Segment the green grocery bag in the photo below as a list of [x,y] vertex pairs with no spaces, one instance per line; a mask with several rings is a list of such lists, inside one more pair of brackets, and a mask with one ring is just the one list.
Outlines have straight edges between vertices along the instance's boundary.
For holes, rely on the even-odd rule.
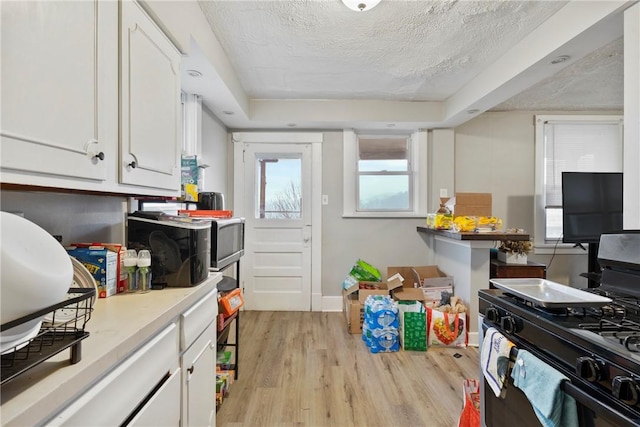
[[400,324],[399,331],[400,345],[403,350],[416,351],[427,351],[427,318],[426,311],[422,303],[418,301],[398,301],[399,315]]
[[360,259],[358,259],[352,268],[349,274],[355,278],[359,281],[381,281],[381,274],[379,270],[366,262]]
[[346,290],[356,285],[361,281],[369,281],[380,282],[382,277],[379,270],[361,259],[358,259],[345,279],[343,280],[342,287]]

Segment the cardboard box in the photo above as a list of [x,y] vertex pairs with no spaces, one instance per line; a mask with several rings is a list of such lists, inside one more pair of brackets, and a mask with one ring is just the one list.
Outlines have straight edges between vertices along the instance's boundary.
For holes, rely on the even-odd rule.
[[404,278],[402,287],[406,288],[444,286],[453,286],[453,277],[449,276],[440,270],[437,266],[433,265],[431,266],[392,266],[388,267],[387,272],[389,277],[399,273]]
[[492,216],[492,193],[455,193],[455,197],[447,203],[453,205],[453,214],[454,218],[460,216]]
[[117,269],[117,261],[118,255],[114,252],[102,246],[92,246],[88,247],[73,247],[67,248],[68,254],[74,257],[83,264],[92,275],[96,281],[98,289],[98,298],[106,298],[117,293],[117,279],[116,275]]
[[[398,274],[408,278],[403,281],[403,293],[395,292],[394,298],[406,300],[418,300],[417,298],[421,293],[423,297],[422,301],[426,307],[433,307],[438,305],[442,297],[442,292],[448,292],[453,295],[453,277],[447,275],[435,266],[390,266],[387,271],[389,275]],[[418,288],[413,287],[418,284]]]
[[364,319],[364,303],[369,295],[388,295],[396,289],[402,288],[402,277],[392,277],[386,282],[380,282],[364,281],[343,290],[344,308],[348,333],[357,334],[362,333],[362,326]]
[[128,279],[127,272],[124,266],[124,259],[126,252],[126,247],[118,243],[100,243],[72,243],[70,246],[87,248],[92,247],[103,247],[117,254],[117,264],[116,275],[117,279],[116,284],[116,293],[123,293],[127,291],[128,283]]
[[364,304],[360,303],[357,295],[353,294],[344,296],[345,312],[346,319],[347,329],[350,334],[358,334],[362,333],[362,326],[364,318]]

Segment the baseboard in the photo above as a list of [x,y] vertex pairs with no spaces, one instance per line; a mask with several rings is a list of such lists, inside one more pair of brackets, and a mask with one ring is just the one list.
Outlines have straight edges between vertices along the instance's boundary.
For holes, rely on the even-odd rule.
[[343,312],[343,296],[322,296],[322,312]]
[[469,332],[468,335],[468,346],[477,347],[479,346],[479,336],[478,332]]

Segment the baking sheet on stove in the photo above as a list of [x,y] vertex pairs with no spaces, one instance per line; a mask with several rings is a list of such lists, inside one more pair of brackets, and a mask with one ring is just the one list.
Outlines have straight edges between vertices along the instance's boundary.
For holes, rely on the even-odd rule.
[[545,307],[599,307],[610,303],[612,299],[544,279],[528,278],[519,278],[517,279],[490,279],[490,282],[496,287],[532,303]]

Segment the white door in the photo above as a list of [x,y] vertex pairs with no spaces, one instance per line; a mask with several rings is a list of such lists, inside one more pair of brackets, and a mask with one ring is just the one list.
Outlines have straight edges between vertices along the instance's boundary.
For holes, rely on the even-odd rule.
[[242,158],[236,161],[236,168],[242,168],[241,180],[243,188],[235,187],[242,195],[240,201],[238,193],[234,195],[245,219],[245,255],[242,259],[245,310],[274,310],[307,311],[312,310],[312,204],[312,158],[313,148],[311,143],[285,143],[267,142],[263,143],[241,143],[243,148],[236,147],[236,156]]

